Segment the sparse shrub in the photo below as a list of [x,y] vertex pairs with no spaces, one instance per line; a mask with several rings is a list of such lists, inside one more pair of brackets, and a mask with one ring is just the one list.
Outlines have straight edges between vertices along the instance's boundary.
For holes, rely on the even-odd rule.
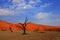
[[9,27],[10,31],[13,32],[12,27]]

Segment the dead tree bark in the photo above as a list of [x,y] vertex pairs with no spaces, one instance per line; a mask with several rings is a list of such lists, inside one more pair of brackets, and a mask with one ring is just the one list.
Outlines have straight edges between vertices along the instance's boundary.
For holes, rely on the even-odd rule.
[[23,26],[22,27],[18,26],[16,27],[22,28],[23,32],[23,35],[27,34],[26,33],[26,27],[28,23],[28,19],[29,18],[25,17],[25,20],[23,24],[19,23]]
[[9,27],[10,31],[13,32],[12,27]]
[[26,17],[24,22],[22,26],[23,28],[23,35],[26,34],[26,28],[28,20],[28,18]]

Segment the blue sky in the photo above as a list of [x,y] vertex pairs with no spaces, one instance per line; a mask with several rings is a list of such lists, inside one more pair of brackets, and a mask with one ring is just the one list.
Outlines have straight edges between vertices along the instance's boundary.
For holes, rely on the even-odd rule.
[[60,27],[60,0],[0,0],[0,20],[2,20],[14,23],[24,22],[24,19],[27,15],[29,19],[29,21],[30,21],[34,23],[40,24],[51,25],[59,25]]

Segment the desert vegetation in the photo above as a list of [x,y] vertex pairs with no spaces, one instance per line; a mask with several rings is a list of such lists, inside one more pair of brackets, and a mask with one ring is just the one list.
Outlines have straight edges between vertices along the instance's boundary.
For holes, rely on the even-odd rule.
[[26,17],[24,23],[23,24],[19,23],[20,24],[23,26],[17,26],[17,27],[22,29],[23,31],[23,35],[27,34],[26,33],[26,27],[28,23],[28,17]]
[[13,32],[12,27],[9,27],[10,31]]

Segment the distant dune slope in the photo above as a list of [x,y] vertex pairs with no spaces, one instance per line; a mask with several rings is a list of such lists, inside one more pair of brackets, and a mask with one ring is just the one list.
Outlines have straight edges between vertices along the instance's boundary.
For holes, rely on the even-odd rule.
[[[32,31],[38,30],[42,31],[49,30],[55,31],[56,30],[60,30],[60,26],[52,26],[42,25],[44,24],[40,25],[42,24],[36,24],[31,22],[30,21],[27,25],[26,29]],[[10,30],[10,26],[12,29],[12,30],[16,31],[14,30],[22,30],[22,29],[17,27],[17,26],[22,27],[21,24],[15,24],[3,21],[4,20],[0,20],[0,30]]]

